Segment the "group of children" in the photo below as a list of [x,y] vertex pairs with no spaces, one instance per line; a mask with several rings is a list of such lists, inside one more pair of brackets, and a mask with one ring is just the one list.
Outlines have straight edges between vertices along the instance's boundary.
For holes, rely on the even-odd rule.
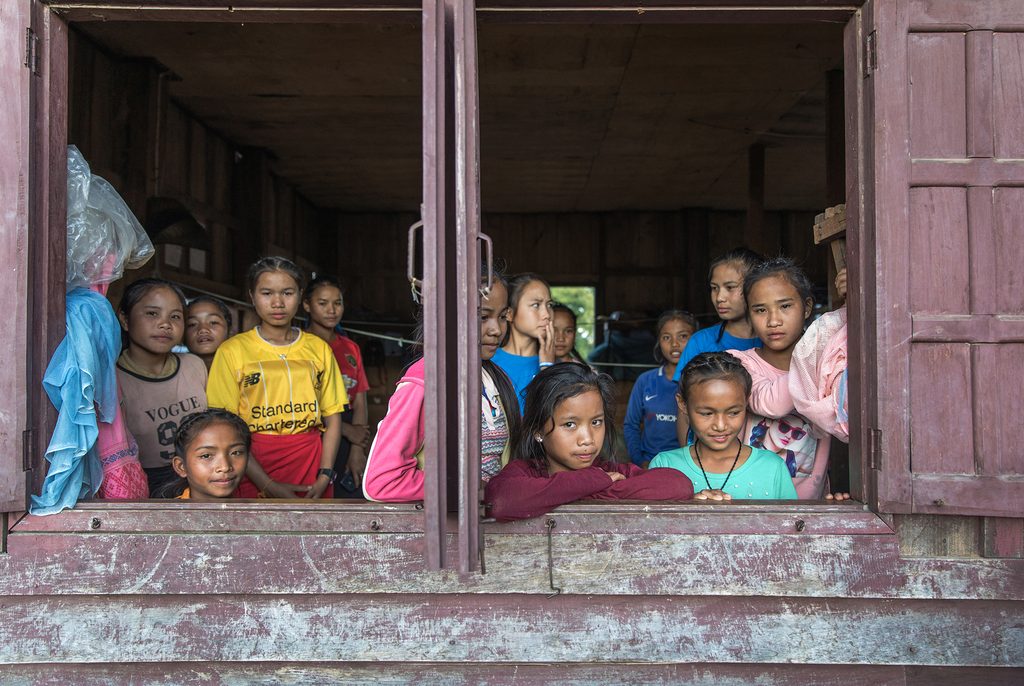
[[[494,278],[489,288],[482,279],[479,311],[481,375],[481,480],[492,516],[502,521],[540,515],[553,507],[583,498],[661,500],[822,498],[825,494],[828,440],[795,410],[788,388],[789,363],[813,307],[809,281],[789,259],[762,260],[748,250],[736,250],[713,262],[709,276],[712,299],[722,323],[700,331],[689,313],[671,309],[660,317],[655,355],[660,366],[640,376],[632,392],[623,428],[630,460],[617,461],[614,384],[610,378],[587,365],[574,350],[575,314],[552,302],[549,285],[536,274]],[[319,277],[304,288],[299,268],[284,258],[264,258],[250,268],[247,290],[259,322],[254,328],[227,339],[232,314],[222,302],[205,296],[188,303],[175,285],[155,279],[140,280],[127,287],[118,312],[126,342],[117,366],[125,421],[136,438],[152,494],[198,500],[233,497],[328,498],[335,489],[356,490],[372,501],[406,502],[424,499],[424,461],[431,459],[424,427],[425,378],[422,358],[405,369],[371,444],[364,396],[368,387],[357,345],[336,331],[343,312],[342,290],[335,280]],[[305,329],[293,325],[301,305],[309,319]],[[183,340],[192,354],[172,352]]]
[[[217,298],[202,296],[188,303],[178,286],[160,279],[141,279],[126,287],[117,312],[123,331],[122,353],[117,361],[118,388],[127,427],[135,439],[151,496],[202,500],[227,497],[331,498],[335,484],[355,492],[361,479],[369,435],[366,419],[365,393],[368,387],[358,346],[335,331],[343,312],[341,289],[335,280],[320,277],[303,289],[303,277],[297,266],[283,258],[264,258],[251,266],[248,277],[249,295],[259,322],[254,328],[228,338],[232,318],[229,308]],[[310,320],[305,330],[292,325],[301,303]],[[190,353],[173,352],[183,341]],[[335,465],[345,464],[345,476],[336,473]]]

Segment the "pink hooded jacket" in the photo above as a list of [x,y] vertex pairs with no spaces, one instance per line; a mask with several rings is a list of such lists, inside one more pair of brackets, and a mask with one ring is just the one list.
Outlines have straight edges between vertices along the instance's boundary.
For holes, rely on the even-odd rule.
[[[790,390],[789,373],[778,369],[762,359],[755,350],[732,350],[728,352],[739,359],[752,377],[753,384],[749,400],[750,410],[744,432],[744,442],[749,443],[753,428],[763,418],[778,420],[797,413]],[[798,498],[816,500],[824,497],[829,459],[830,445],[827,434],[814,426],[813,434],[817,441],[811,472],[805,476],[798,476],[793,479]]]
[[377,432],[369,452],[363,480],[363,493],[367,499],[382,502],[410,502],[422,500],[424,496],[424,473],[417,457],[422,454],[424,442],[424,362],[422,358],[411,365],[399,381],[395,393],[390,399],[387,414],[378,425]]

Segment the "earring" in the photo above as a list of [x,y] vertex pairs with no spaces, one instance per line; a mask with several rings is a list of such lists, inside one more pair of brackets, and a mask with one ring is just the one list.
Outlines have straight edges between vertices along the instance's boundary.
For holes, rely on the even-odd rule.
[[535,437],[536,442],[541,443],[543,442],[543,438],[541,436],[537,435]]

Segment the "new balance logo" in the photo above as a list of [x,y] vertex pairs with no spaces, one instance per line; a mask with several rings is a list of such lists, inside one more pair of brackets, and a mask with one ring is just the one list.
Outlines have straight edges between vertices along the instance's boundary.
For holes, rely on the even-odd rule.
[[257,384],[260,382],[261,374],[258,372],[257,372],[247,375],[243,379],[243,386],[246,387],[252,386]]

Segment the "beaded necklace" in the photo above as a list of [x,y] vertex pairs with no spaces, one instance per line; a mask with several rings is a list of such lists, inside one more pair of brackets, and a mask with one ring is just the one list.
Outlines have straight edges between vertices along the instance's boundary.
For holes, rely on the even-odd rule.
[[739,447],[733,463],[722,485],[719,489],[713,489],[711,485],[701,460],[699,446],[699,441],[695,441],[694,446],[694,450],[698,464],[704,477],[709,490],[717,490],[724,491],[729,479],[735,468],[743,447],[742,441],[737,438],[739,445]]

